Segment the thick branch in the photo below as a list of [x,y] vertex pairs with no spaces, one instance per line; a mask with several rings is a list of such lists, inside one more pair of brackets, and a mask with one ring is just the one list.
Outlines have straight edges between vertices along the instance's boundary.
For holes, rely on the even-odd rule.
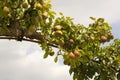
[[[22,41],[34,42],[35,43],[42,44],[42,42],[34,39],[31,39],[23,38]],[[13,40],[17,40],[17,38],[16,37],[4,36],[0,36],[0,39],[4,39],[11,40],[12,39]],[[58,46],[53,44],[48,43],[48,45],[53,47],[58,48]]]
[[[10,39],[15,40],[18,39],[16,37],[4,36],[0,36],[0,39],[7,39],[12,40]],[[21,40],[26,41],[38,43],[42,43],[40,41],[29,39],[24,38]]]

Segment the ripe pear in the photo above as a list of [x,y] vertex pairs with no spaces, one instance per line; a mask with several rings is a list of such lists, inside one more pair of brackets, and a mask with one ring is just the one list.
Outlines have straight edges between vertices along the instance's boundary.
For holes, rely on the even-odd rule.
[[61,26],[60,25],[56,25],[54,28],[55,31],[60,30],[61,30]]
[[47,19],[49,15],[48,16],[48,12],[44,12],[43,14],[43,18],[46,19]]
[[70,51],[69,58],[71,59],[75,59],[75,55],[71,52]]
[[111,39],[114,39],[114,35],[112,34],[109,35]]
[[108,39],[104,36],[101,36],[101,40],[102,42],[106,42],[107,40]]
[[76,57],[79,57],[80,56],[80,52],[77,50],[75,50],[74,53]]
[[63,34],[61,30],[57,30],[59,31],[56,31],[56,35],[60,36],[64,35]]
[[74,40],[72,39],[69,40],[70,44],[74,44]]
[[10,12],[10,10],[6,5],[3,9],[3,11],[7,14],[11,13]]

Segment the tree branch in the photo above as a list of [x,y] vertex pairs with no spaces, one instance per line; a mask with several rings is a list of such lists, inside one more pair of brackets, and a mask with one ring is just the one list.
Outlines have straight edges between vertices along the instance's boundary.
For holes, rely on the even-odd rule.
[[[35,43],[42,44],[42,42],[34,39],[31,39],[23,38],[22,41],[34,42]],[[16,37],[4,36],[0,36],[0,39],[4,39],[11,40],[12,39],[13,40],[17,40],[17,38]],[[48,45],[53,47],[58,48],[58,46],[53,44],[48,43]]]

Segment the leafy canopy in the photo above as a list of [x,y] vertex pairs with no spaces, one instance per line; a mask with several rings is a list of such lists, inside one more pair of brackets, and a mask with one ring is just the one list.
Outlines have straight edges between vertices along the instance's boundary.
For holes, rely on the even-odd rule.
[[[114,39],[113,43],[112,43],[107,46],[103,46],[104,43],[108,42],[115,37],[113,35],[111,32],[111,26],[106,22],[105,22],[103,18],[98,18],[98,19],[91,17],[89,18],[94,21],[87,27],[83,25],[74,23],[72,18],[68,17],[65,17],[61,12],[59,17],[55,18],[55,14],[56,14],[53,10],[52,12],[52,7],[50,1],[51,0],[4,0],[0,1],[0,39],[14,39],[18,41],[22,41],[22,40],[34,42],[38,43],[45,52],[44,56],[42,57],[47,58],[48,56],[52,56],[55,54],[55,55],[54,61],[57,62],[58,61],[58,57],[61,56],[63,57],[63,63],[66,65],[70,66],[69,74],[73,74],[73,80],[89,80],[89,79],[94,77],[94,80],[111,80],[120,79],[120,40],[116,39]],[[57,48],[57,52],[55,53],[53,47],[54,48]]]

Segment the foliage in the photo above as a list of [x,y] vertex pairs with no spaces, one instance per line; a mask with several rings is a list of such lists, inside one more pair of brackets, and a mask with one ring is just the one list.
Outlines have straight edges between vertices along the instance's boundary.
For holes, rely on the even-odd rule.
[[[61,12],[59,17],[55,18],[55,12],[51,9],[52,7],[50,3],[50,0],[2,0],[4,1],[0,1],[0,39],[15,39],[18,41],[26,40],[27,41],[35,42],[39,44],[43,50],[45,50],[44,58],[47,58],[49,55],[52,56],[55,54],[55,58],[54,61],[56,62],[58,61],[58,57],[61,56],[63,57],[64,64],[70,66],[70,71],[69,69],[70,74],[73,74],[73,80],[89,80],[89,79],[94,77],[95,80],[111,80],[120,79],[120,40],[116,39],[112,43],[107,46],[103,46],[104,43],[108,42],[115,37],[113,35],[111,32],[111,26],[101,18],[96,19],[96,18],[91,17],[89,18],[94,22],[87,27],[83,26],[85,25],[78,24],[74,24],[73,19],[69,17],[65,17]],[[57,48],[59,52],[54,52],[53,48]]]

